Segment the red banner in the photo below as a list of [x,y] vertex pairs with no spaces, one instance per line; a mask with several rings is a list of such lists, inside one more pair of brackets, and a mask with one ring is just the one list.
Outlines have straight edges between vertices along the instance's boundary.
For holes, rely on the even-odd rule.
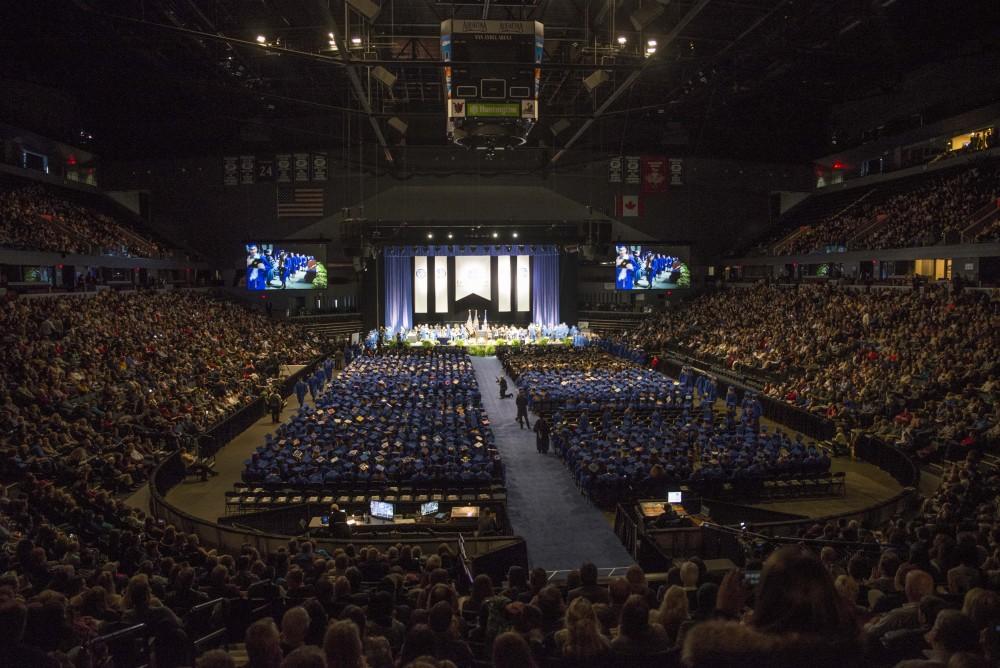
[[641,160],[641,172],[642,176],[641,187],[642,192],[646,193],[666,191],[669,180],[669,176],[667,163],[667,159],[662,156],[643,156]]

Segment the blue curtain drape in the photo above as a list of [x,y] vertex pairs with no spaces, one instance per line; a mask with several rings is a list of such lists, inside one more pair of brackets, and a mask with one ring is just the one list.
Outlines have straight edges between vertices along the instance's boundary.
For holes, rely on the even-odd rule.
[[390,335],[402,329],[412,329],[413,295],[411,257],[407,256],[393,256],[387,255],[383,258],[384,268],[385,292],[385,325]]
[[546,326],[554,326],[560,322],[560,291],[559,254],[537,254],[532,257],[532,319],[534,323],[539,323]]

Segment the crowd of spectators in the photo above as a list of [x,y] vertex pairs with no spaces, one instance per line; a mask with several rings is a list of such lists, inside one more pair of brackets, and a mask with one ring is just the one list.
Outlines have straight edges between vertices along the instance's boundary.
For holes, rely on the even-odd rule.
[[[501,583],[482,573],[465,581],[459,557],[448,543],[426,556],[419,547],[400,543],[384,549],[348,544],[327,552],[307,539],[296,539],[267,555],[246,544],[234,556],[203,547],[198,540],[113,501],[105,492],[76,500],[71,493],[27,476],[20,499],[0,498],[0,530],[13,549],[0,553],[0,651],[11,668],[99,665],[115,648],[97,638],[138,623],[152,639],[150,665],[164,668],[266,667],[446,668],[568,666],[722,666],[955,668],[991,666],[1000,658],[1000,533],[993,503],[984,502],[1000,480],[973,457],[953,466],[941,490],[909,521],[893,520],[876,527],[845,521],[818,524],[804,531],[800,543],[751,557],[740,571],[712,572],[698,557],[679,563],[654,584],[637,565],[603,582],[590,562],[555,582],[544,569],[512,566]],[[196,653],[194,643],[208,626],[232,634],[227,647]],[[62,527],[69,521],[81,533],[68,535]],[[209,607],[209,619],[194,613]]]
[[[803,254],[820,251],[827,246],[846,246],[853,250],[894,248],[933,245],[945,241],[958,244],[962,230],[973,222],[974,214],[987,204],[1000,200],[1000,163],[984,161],[957,172],[942,176],[929,176],[912,189],[880,200],[876,189],[873,202],[862,201],[856,206],[825,220],[815,223],[776,248],[775,252],[782,255]],[[976,238],[976,242],[989,240],[998,231],[993,225]],[[863,237],[853,240],[865,227],[878,221],[885,221]]]
[[354,358],[311,407],[304,405],[254,453],[243,474],[246,481],[303,486],[359,481],[492,483],[502,481],[503,470],[469,356],[465,353],[406,348],[384,348],[380,354]]
[[266,319],[237,305],[190,293],[149,293],[103,292],[92,296],[9,300],[0,303],[0,475],[11,480],[30,473],[52,480],[79,482],[110,491],[127,490],[143,479],[161,451],[194,439],[231,414],[260,396],[268,379],[276,375],[279,364],[308,361],[319,354],[319,343],[303,330]]
[[970,448],[995,450],[1000,440],[1000,382],[1000,313],[987,294],[974,291],[953,292],[934,285],[917,290],[863,291],[827,286],[800,286],[796,289],[756,285],[753,289],[720,291],[687,304],[683,321],[652,318],[632,335],[650,351],[670,348],[760,379],[767,395],[840,422],[847,438],[853,429],[865,427],[884,440],[924,457],[959,457]]
[[127,229],[113,218],[92,208],[72,202],[52,192],[41,184],[7,189],[0,192],[0,247],[19,249],[98,255],[121,255],[135,257],[168,257],[170,252],[167,247]]

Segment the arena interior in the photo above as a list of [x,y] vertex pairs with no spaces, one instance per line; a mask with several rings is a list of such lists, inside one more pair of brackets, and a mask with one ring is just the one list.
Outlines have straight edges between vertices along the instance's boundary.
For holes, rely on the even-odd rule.
[[0,17],[0,665],[8,668],[737,668],[981,668],[1000,665],[1000,8],[996,1],[854,0],[36,0],[6,3]]

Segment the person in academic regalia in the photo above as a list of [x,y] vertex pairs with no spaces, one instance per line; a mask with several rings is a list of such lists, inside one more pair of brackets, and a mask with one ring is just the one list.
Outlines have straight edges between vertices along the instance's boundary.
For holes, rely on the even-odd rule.
[[522,389],[520,390],[515,400],[517,410],[516,419],[522,430],[527,426],[530,430],[531,426],[529,420],[527,409],[528,403],[527,397]]
[[537,451],[542,454],[547,454],[549,449],[550,441],[550,427],[544,416],[537,419],[534,428],[536,435],[536,443]]
[[300,407],[304,405],[305,395],[308,389],[308,386],[302,378],[299,378],[294,387],[294,390]]
[[634,285],[635,271],[636,266],[628,250],[627,246],[619,246],[619,254],[616,263],[616,288],[623,290],[632,290]]

